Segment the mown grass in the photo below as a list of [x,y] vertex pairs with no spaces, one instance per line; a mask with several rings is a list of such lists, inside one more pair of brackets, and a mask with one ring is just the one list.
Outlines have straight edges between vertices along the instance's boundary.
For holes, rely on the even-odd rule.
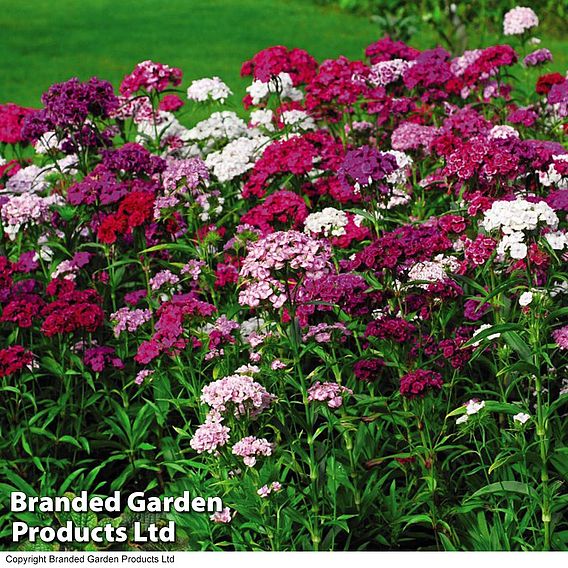
[[[0,103],[11,101],[24,105],[38,106],[41,93],[51,84],[75,76],[85,79],[95,74],[116,84],[141,60],[152,59],[183,68],[185,81],[206,76],[219,75],[241,96],[248,81],[239,77],[240,64],[263,47],[279,44],[305,48],[319,60],[343,54],[351,58],[361,58],[365,46],[379,36],[379,30],[369,19],[314,5],[308,0],[17,0],[0,0]],[[564,71],[568,65],[568,46],[565,41],[543,38],[543,46],[549,47],[555,55],[554,69]],[[428,29],[416,34],[411,43],[422,48],[434,46],[436,38]],[[490,44],[500,38],[483,37],[483,43]],[[471,42],[477,42],[473,33]]]

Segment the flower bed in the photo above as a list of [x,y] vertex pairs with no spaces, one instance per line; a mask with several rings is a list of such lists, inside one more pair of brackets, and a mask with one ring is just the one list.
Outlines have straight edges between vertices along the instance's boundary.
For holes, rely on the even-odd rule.
[[[505,33],[517,42],[469,51],[455,58],[440,47],[422,52],[386,37],[367,47],[365,61],[327,60],[319,63],[305,51],[277,46],[260,51],[241,70],[252,82],[245,98],[246,120],[224,105],[231,91],[218,77],[196,81],[182,92],[182,71],[146,60],[125,77],[118,92],[99,78],[55,84],[43,95],[41,110],[0,106],[0,218],[3,234],[0,261],[0,356],[3,493],[15,490],[46,495],[143,491],[158,496],[192,493],[222,498],[225,508],[211,515],[175,514],[179,549],[543,549],[567,547],[564,482],[566,475],[565,420],[567,327],[566,286],[568,183],[568,83],[565,77],[542,71],[552,55],[543,47],[521,58],[537,15],[514,10],[505,17]],[[179,121],[192,105],[212,105],[212,116],[188,129]],[[38,525],[63,522],[38,515],[27,518]],[[7,539],[12,515],[4,515],[1,535]]]

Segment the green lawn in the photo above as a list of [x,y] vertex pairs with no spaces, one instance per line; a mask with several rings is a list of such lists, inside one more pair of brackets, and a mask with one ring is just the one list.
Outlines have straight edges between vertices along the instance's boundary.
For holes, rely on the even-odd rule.
[[[277,44],[306,48],[318,59],[343,55],[353,58],[360,58],[366,45],[378,37],[378,29],[368,19],[316,6],[308,0],[0,0],[0,103],[10,101],[38,107],[40,94],[51,84],[75,76],[85,79],[95,74],[116,84],[141,60],[150,59],[181,67],[185,74],[184,86],[192,79],[219,74],[240,95],[248,82],[239,77],[240,64],[260,49]],[[556,58],[554,69],[566,70],[568,45],[560,40],[550,42],[543,38],[543,45],[551,48]],[[436,41],[430,33],[417,34],[412,43],[422,48],[432,46]]]

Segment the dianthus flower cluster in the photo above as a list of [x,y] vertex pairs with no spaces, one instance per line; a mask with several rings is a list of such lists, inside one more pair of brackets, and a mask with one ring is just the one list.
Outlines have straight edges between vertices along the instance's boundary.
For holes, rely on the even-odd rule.
[[311,173],[317,163],[318,168],[329,168],[336,171],[341,162],[342,150],[337,141],[328,133],[324,131],[318,131],[291,138],[287,140],[275,141],[266,146],[261,158],[256,162],[243,189],[243,197],[263,197],[267,191],[270,182],[276,175],[291,174],[298,176],[305,176]]
[[103,159],[102,163],[109,171],[128,177],[151,177],[164,171],[166,167],[166,162],[161,158],[152,154],[140,144],[129,142],[116,149],[104,150],[102,153]]
[[312,236],[318,236],[322,235],[326,237],[344,235],[346,232],[345,228],[348,223],[347,212],[330,207],[326,207],[322,211],[309,214],[305,220],[305,225],[304,229],[306,233]]
[[97,372],[102,372],[105,368],[110,367],[121,370],[125,367],[124,362],[116,355],[114,347],[106,346],[96,346],[84,350],[83,359],[86,366]]
[[219,414],[230,413],[238,418],[243,416],[256,417],[269,407],[277,399],[250,376],[241,374],[234,374],[215,381],[203,387],[201,401],[211,407],[212,411]]
[[201,453],[206,452],[212,454],[227,443],[229,439],[230,429],[219,420],[209,416],[205,423],[201,424],[196,430],[194,435],[190,441],[190,445],[196,452]]
[[247,100],[253,105],[258,105],[263,102],[272,94],[277,94],[281,100],[299,101],[303,99],[303,95],[302,91],[295,87],[291,76],[287,73],[282,72],[266,81],[260,80],[256,80],[246,89],[247,95]]
[[246,124],[235,112],[229,111],[213,112],[208,118],[200,122],[186,133],[187,139],[197,141],[214,142],[223,140],[228,141],[247,135],[248,129]]
[[187,91],[187,99],[197,102],[218,101],[223,104],[227,98],[233,94],[230,88],[218,77],[216,76],[211,78],[205,78],[193,81]]
[[400,381],[400,393],[404,396],[410,398],[414,398],[418,396],[423,396],[429,391],[440,390],[443,384],[443,380],[441,374],[436,372],[422,369],[418,369],[404,375]]
[[333,324],[322,323],[309,327],[307,331],[302,336],[302,341],[307,342],[313,338],[318,343],[331,343],[333,339],[339,338],[338,340],[341,342],[345,341],[347,337],[352,334],[343,323],[338,322]]
[[243,280],[245,285],[239,296],[239,304],[253,307],[258,306],[262,301],[267,300],[276,308],[281,307],[287,300],[286,291],[290,278],[316,278],[326,275],[330,270],[330,251],[327,245],[304,234],[296,231],[279,231],[268,235],[250,246],[241,267],[240,276]]
[[52,205],[61,203],[61,198],[57,195],[46,197],[41,197],[34,194],[25,194],[11,196],[5,203],[1,205],[0,216],[2,224],[2,228],[10,240],[15,241],[22,228],[28,228],[33,225],[39,225],[49,220]]
[[263,147],[271,140],[267,137],[263,136],[257,136],[253,137],[241,137],[231,141],[220,150],[208,154],[205,160],[206,165],[220,183],[230,181],[241,176],[254,167],[255,162],[262,152]]
[[[65,82],[52,85],[42,96],[42,101],[44,108],[28,116],[23,127],[22,136],[30,140],[37,140],[46,132],[61,129],[67,130],[71,128],[75,129],[83,127],[88,117],[106,119],[119,107],[119,102],[110,83],[94,77],[85,83],[75,77]],[[96,135],[92,129],[87,129],[84,133],[90,132]]]
[[252,436],[248,436],[235,443],[232,449],[232,454],[241,457],[246,466],[253,467],[256,463],[258,456],[271,456],[274,446],[264,438],[259,438]]
[[552,336],[555,342],[561,350],[568,350],[568,325],[553,331]]
[[181,83],[182,73],[180,69],[163,64],[154,62],[150,60],[146,60],[136,65],[134,69],[129,75],[125,76],[120,86],[120,92],[123,96],[130,97],[141,90],[148,92],[161,92],[172,86],[177,86]]
[[118,338],[122,332],[126,331],[130,333],[135,332],[138,328],[151,319],[151,311],[147,309],[129,309],[128,307],[124,307],[109,315],[109,319],[114,323],[114,335]]
[[391,136],[391,144],[393,149],[403,151],[410,150],[423,149],[428,153],[431,144],[438,134],[438,131],[436,127],[418,124],[411,122],[402,122],[393,132]]
[[250,60],[243,63],[241,70],[241,76],[252,76],[256,80],[267,82],[273,77],[283,72],[287,73],[292,79],[294,86],[307,83],[314,77],[317,67],[317,62],[310,54],[303,50],[297,48],[289,49],[283,46],[274,46],[260,51]]
[[371,382],[377,380],[379,373],[385,366],[385,360],[378,358],[371,359],[366,359],[356,362],[352,369],[354,374],[360,381]]
[[506,13],[503,20],[503,33],[506,35],[521,35],[533,28],[539,26],[539,20],[535,12],[530,8],[517,6]]
[[527,232],[534,232],[540,227],[546,226],[552,229],[557,229],[559,220],[553,209],[548,206],[544,201],[533,202],[522,199],[517,199],[513,201],[495,201],[490,209],[484,213],[484,217],[480,224],[488,232],[499,230],[502,234],[497,249],[498,254],[504,254],[508,252],[512,259],[525,259],[528,253]]
[[138,227],[149,221],[153,218],[154,201],[155,197],[153,193],[144,191],[135,191],[123,198],[119,206],[118,211],[104,218],[97,231],[97,236],[100,242],[108,244],[112,244],[116,242],[119,236],[130,234],[134,228]]
[[342,406],[343,402],[343,396],[353,394],[352,390],[336,383],[328,382],[324,382],[316,381],[308,390],[308,402],[325,402],[329,408],[336,409]]
[[24,368],[28,368],[32,365],[34,357],[32,353],[19,345],[15,345],[0,350],[0,378],[2,378],[13,374]]
[[34,109],[22,107],[12,103],[8,103],[0,106],[0,143],[11,144],[17,144],[25,140],[22,134],[22,128],[26,117],[35,112]]
[[154,334],[151,339],[141,343],[134,358],[138,363],[147,364],[163,353],[170,354],[178,353],[188,345],[188,339],[184,337],[184,324],[187,319],[194,320],[211,316],[216,310],[215,306],[206,302],[197,299],[194,293],[173,295],[171,299],[160,306],[156,314],[158,319],[154,326]]
[[358,77],[367,78],[370,69],[363,63],[359,61],[351,61],[343,56],[333,60],[325,60],[320,66],[315,76],[306,87],[306,108],[313,115],[325,117],[331,121],[337,121],[357,100],[361,96],[369,91],[365,81],[354,79]]
[[275,231],[280,227],[286,229],[291,229],[295,230],[299,229],[304,222],[307,222],[308,210],[305,202],[298,194],[285,190],[281,190],[271,194],[265,199],[263,203],[252,208],[241,217],[241,222],[252,227],[257,227],[263,236]]
[[41,330],[48,337],[58,334],[66,334],[81,330],[88,332],[94,332],[103,324],[104,314],[101,307],[102,299],[95,290],[71,290],[60,293],[55,300],[47,304],[42,310],[41,315],[44,319]]
[[365,53],[366,57],[374,64],[385,61],[400,59],[408,61],[414,60],[420,53],[420,51],[405,44],[404,42],[392,40],[389,36],[386,36],[381,39],[371,44],[366,48]]
[[528,67],[533,67],[549,62],[551,62],[553,58],[551,52],[545,48],[541,48],[525,56],[523,63]]
[[398,165],[396,157],[389,153],[381,152],[370,146],[361,146],[355,150],[351,150],[347,153],[338,173],[338,176],[342,184],[349,187],[354,187],[357,192],[362,187],[366,187],[377,183],[377,189],[383,193],[388,193],[388,186],[383,182],[387,177],[398,169]]

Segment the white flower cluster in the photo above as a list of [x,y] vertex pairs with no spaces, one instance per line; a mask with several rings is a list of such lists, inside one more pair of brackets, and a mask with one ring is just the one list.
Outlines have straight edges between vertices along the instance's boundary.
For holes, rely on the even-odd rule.
[[505,14],[503,22],[503,27],[504,35],[521,35],[530,29],[539,25],[539,20],[535,12],[530,8],[517,6]]
[[251,97],[253,105],[257,105],[265,100],[271,93],[278,93],[281,99],[288,99],[294,101],[302,100],[303,94],[300,90],[294,87],[292,79],[288,73],[281,72],[269,81],[265,82],[256,79],[246,90]]
[[458,418],[456,421],[456,424],[462,424],[468,421],[469,416],[477,414],[479,411],[485,407],[485,401],[479,401],[472,399],[465,405],[466,409],[466,413]]
[[251,112],[250,117],[250,125],[253,127],[261,127],[267,131],[272,132],[276,129],[273,123],[274,115],[272,110],[268,109],[258,109]]
[[345,227],[348,223],[348,218],[346,212],[330,207],[325,207],[322,211],[312,213],[306,218],[304,231],[312,236],[321,235],[327,237],[332,236],[337,237],[345,234]]
[[61,197],[56,195],[47,197],[41,197],[35,194],[31,193],[29,194],[15,195],[10,197],[7,202],[2,205],[0,215],[3,229],[10,240],[14,241],[21,228],[25,226],[43,223],[48,221],[50,206],[56,203],[63,203],[64,201]]
[[187,91],[187,99],[197,102],[204,102],[208,100],[217,101],[224,103],[227,98],[233,94],[230,88],[218,77],[216,76],[210,78],[205,78],[193,81]]
[[223,212],[224,198],[220,196],[220,191],[216,191],[209,194],[202,194],[196,197],[196,201],[202,210],[199,217],[202,222],[207,222],[213,217],[218,216]]
[[561,231],[556,231],[545,234],[545,238],[552,249],[557,250],[563,250],[568,247],[568,234]]
[[61,150],[63,144],[63,140],[59,140],[57,133],[53,131],[48,131],[43,134],[34,144],[34,149],[37,154],[46,154],[53,150],[57,151]]
[[253,138],[245,137],[238,138],[230,142],[219,151],[210,153],[205,159],[205,163],[214,176],[221,182],[225,182],[230,181],[250,170],[261,153],[262,148],[271,140],[267,137],[260,135]]
[[412,158],[402,151],[392,150],[383,153],[392,155],[396,160],[398,167],[399,168],[386,177],[386,180],[389,184],[397,186],[404,185],[408,178],[409,169],[413,162]]
[[[565,177],[556,170],[555,163],[553,163],[548,166],[547,172],[538,171],[540,183],[547,187],[554,186],[562,190],[568,189],[568,177]],[[561,155],[556,155],[552,156],[554,162],[568,162],[568,154]]]
[[49,183],[45,180],[48,171],[35,165],[31,165],[21,169],[7,181],[5,188],[6,192],[21,194],[25,194],[34,192],[39,193],[45,190],[49,187]]
[[[442,282],[448,279],[448,271],[456,270],[459,263],[454,257],[446,257],[439,255],[432,261],[425,261],[414,264],[410,269],[408,273],[408,277],[409,281]],[[423,283],[417,286],[426,289],[429,284]]]
[[247,125],[235,112],[229,111],[213,112],[210,117],[200,122],[194,127],[187,132],[187,138],[191,140],[202,141],[215,140],[233,140],[247,134]]
[[316,124],[313,118],[307,113],[301,110],[290,110],[282,112],[281,117],[282,123],[287,126],[291,127],[292,131],[297,132],[297,131],[316,130]]
[[503,235],[497,248],[498,254],[503,255],[507,252],[514,259],[524,259],[529,251],[526,243],[526,232],[535,230],[541,225],[545,225],[553,229],[557,228],[559,220],[553,209],[548,206],[544,201],[533,203],[520,198],[513,201],[497,201],[493,203],[491,209],[485,212],[481,225],[488,232],[499,229]]

